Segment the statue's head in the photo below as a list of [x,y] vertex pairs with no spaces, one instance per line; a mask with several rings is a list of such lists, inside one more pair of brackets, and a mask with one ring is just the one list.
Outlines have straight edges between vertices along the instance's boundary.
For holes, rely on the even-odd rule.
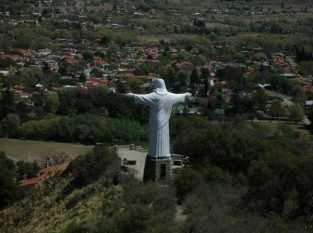
[[154,90],[157,94],[163,95],[168,93],[164,80],[159,78],[154,78],[152,81],[152,86]]

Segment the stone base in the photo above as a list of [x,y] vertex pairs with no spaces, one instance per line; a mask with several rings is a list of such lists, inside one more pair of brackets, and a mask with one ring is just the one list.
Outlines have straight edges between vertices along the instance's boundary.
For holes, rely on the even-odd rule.
[[166,158],[168,157],[162,158],[152,158],[148,155],[146,158],[144,172],[144,176],[143,181],[145,182],[154,181],[152,182],[163,181],[167,181],[171,179],[172,175],[172,163],[171,158]]

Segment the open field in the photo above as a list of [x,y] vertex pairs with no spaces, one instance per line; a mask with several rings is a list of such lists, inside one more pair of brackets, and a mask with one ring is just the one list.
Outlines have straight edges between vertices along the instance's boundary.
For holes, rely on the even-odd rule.
[[36,160],[40,160],[50,155],[61,154],[67,154],[70,158],[74,158],[81,154],[84,154],[92,148],[91,146],[86,146],[78,144],[60,143],[51,142],[33,141],[26,140],[10,139],[0,138],[0,151],[4,151],[10,159],[18,160],[31,161]]

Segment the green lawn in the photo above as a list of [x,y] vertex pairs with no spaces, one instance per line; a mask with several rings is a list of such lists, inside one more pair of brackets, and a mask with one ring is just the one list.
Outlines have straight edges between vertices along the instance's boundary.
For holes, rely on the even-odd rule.
[[34,141],[24,140],[10,139],[0,138],[0,151],[4,151],[10,159],[18,160],[31,161],[36,160],[40,160],[50,155],[61,154],[67,154],[70,158],[74,158],[81,154],[83,154],[90,150],[91,150],[92,146],[86,146],[78,144],[60,143],[50,142]]

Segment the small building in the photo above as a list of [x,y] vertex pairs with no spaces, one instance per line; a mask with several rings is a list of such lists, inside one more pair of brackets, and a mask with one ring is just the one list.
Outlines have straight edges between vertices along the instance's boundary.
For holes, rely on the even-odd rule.
[[308,100],[306,101],[305,102],[305,106],[306,110],[312,110],[313,108],[313,100]]

